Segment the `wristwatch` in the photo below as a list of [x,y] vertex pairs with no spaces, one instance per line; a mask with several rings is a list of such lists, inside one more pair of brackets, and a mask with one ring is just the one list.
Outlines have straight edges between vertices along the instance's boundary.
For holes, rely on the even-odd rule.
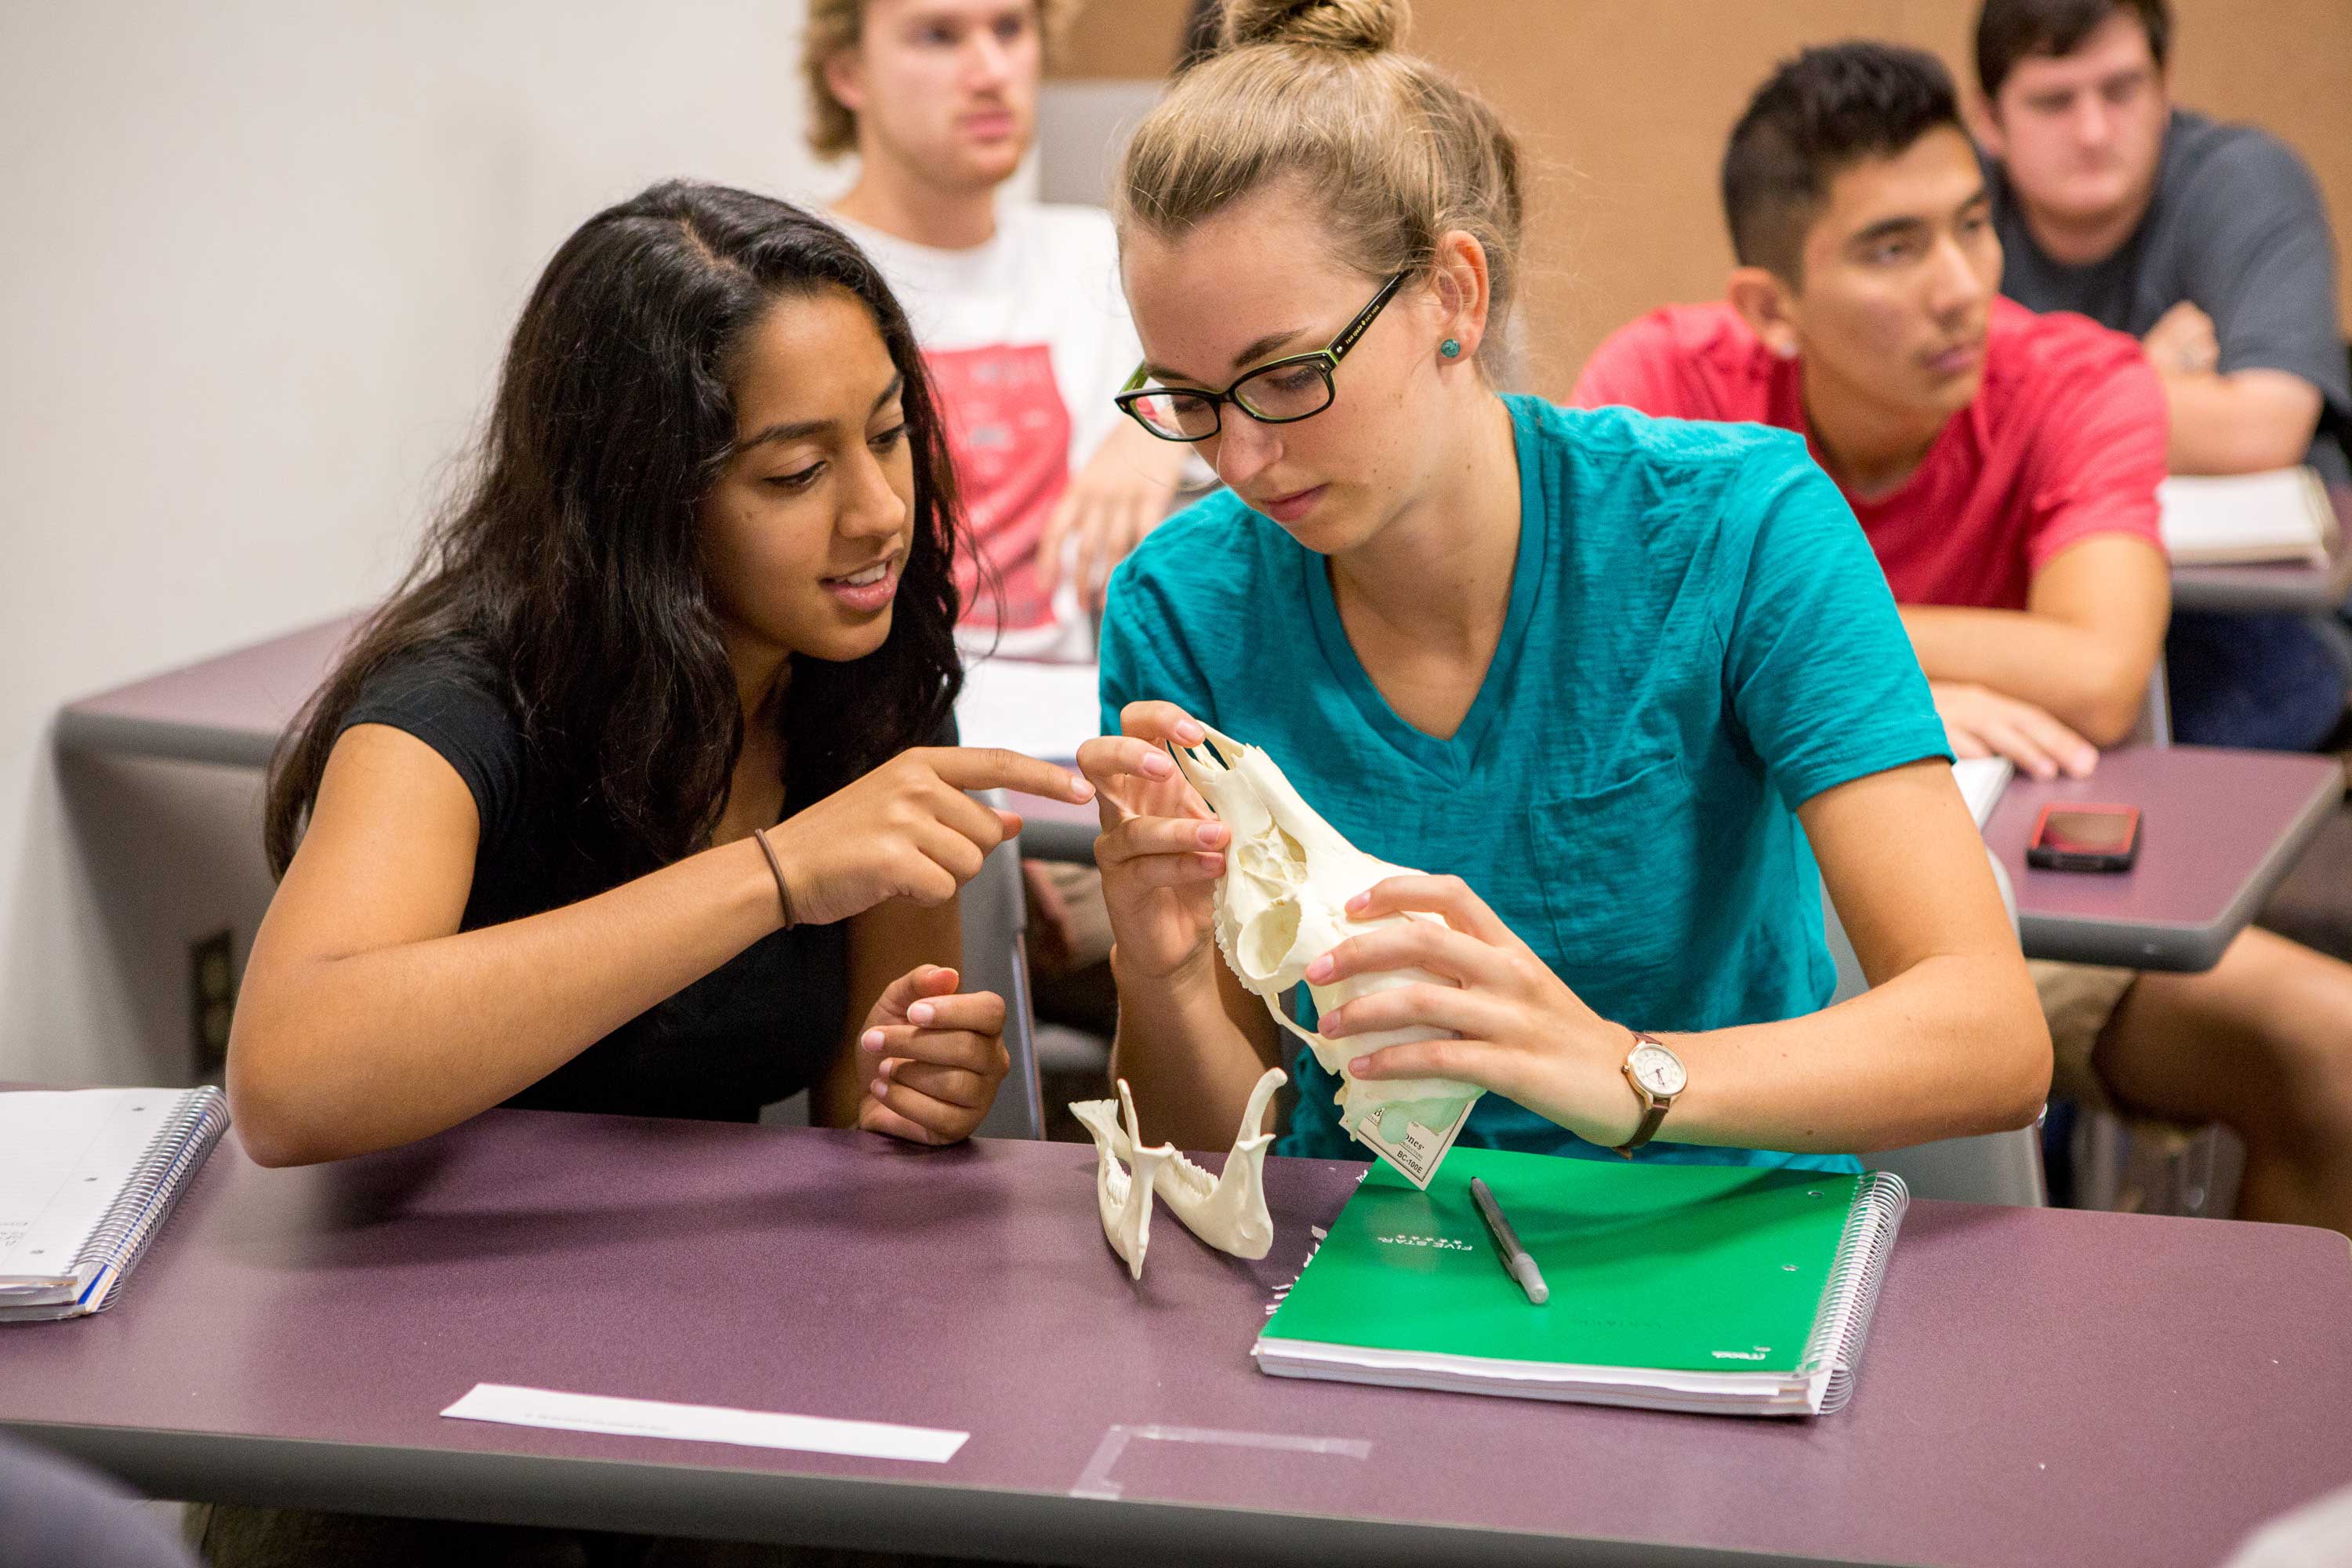
[[1633,1045],[1621,1069],[1643,1109],[1643,1116],[1631,1138],[1613,1151],[1630,1160],[1634,1150],[1652,1140],[1676,1098],[1687,1086],[1687,1073],[1681,1059],[1654,1037],[1639,1030],[1633,1030]]

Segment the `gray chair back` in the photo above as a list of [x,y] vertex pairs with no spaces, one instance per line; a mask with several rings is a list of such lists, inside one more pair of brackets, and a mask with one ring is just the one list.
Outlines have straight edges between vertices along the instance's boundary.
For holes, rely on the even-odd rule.
[[[2153,1165],[2163,1173],[2154,1184],[2134,1176],[2135,1120],[2111,1108],[2080,1106],[2072,1144],[2074,1173],[2073,1201],[2079,1206],[2102,1209],[2130,1207],[2141,1212],[2202,1217],[2210,1213],[2226,1213],[2235,1177],[2216,1183],[2217,1167],[2224,1165],[2222,1127],[2207,1123],[2184,1142],[2165,1130],[2154,1142]],[[2166,665],[2160,653],[2150,679],[2146,708],[2128,741],[2160,748],[2171,745]],[[2308,618],[2336,657],[2352,670],[2352,641],[2336,617],[2322,615]]]
[[1024,941],[1027,917],[1020,864],[1020,843],[1016,837],[988,854],[981,872],[963,887],[960,900],[963,954],[962,988],[967,991],[992,991],[1003,998],[1008,1012],[1003,1038],[1011,1059],[1011,1070],[976,1134],[983,1137],[1042,1139],[1045,1124],[1034,1040],[1034,1016]]
[[2126,743],[2137,743],[2160,748],[2171,745],[2168,680],[2163,654],[2160,650],[2150,677],[2146,700],[2139,721],[2126,739]]

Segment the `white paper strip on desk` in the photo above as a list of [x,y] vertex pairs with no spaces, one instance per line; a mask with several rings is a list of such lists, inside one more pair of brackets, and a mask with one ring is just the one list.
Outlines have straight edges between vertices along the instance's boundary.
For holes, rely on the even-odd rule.
[[503,1384],[480,1384],[439,1414],[448,1417],[536,1427],[730,1444],[858,1457],[939,1463],[950,1459],[969,1437],[966,1432],[890,1424],[571,1393]]
[[1000,747],[1052,761],[1073,761],[1079,744],[1100,732],[1097,666],[986,658],[969,663],[956,709],[960,742],[966,746]]
[[2323,565],[2336,529],[2333,510],[2318,475],[2307,466],[2232,476],[2167,478],[2158,488],[2163,543],[2176,565],[2226,564],[2303,561]]

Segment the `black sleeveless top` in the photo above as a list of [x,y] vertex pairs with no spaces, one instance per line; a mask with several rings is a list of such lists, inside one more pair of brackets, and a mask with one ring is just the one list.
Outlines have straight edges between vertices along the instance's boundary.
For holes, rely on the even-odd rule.
[[[614,1030],[506,1103],[518,1107],[750,1121],[764,1105],[807,1089],[821,1074],[841,1044],[848,1005],[846,923],[774,931],[702,978]],[[368,681],[340,727],[383,723],[414,735],[447,760],[473,795],[481,825],[473,882],[460,930],[473,930],[527,917],[605,889],[579,884],[580,854],[530,764],[521,730],[499,693],[501,683],[488,660],[463,648],[437,647],[401,656]]]

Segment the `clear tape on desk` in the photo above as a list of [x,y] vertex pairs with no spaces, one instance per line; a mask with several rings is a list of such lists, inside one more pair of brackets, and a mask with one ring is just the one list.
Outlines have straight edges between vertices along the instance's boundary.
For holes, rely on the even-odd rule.
[[1161,1426],[1154,1424],[1133,1426],[1117,1424],[1110,1426],[1068,1496],[1117,1501],[1123,1496],[1123,1487],[1109,1475],[1132,1440],[1192,1443],[1340,1457],[1360,1460],[1370,1458],[1371,1443],[1361,1439]]

